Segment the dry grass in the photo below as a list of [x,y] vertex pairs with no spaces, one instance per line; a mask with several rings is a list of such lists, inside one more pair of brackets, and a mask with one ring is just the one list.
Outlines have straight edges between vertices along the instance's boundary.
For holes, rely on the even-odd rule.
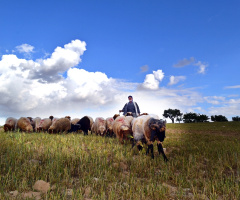
[[93,135],[85,136],[81,134],[53,135],[42,133],[38,134],[12,133],[0,133],[0,199],[24,199],[29,192],[39,192],[32,189],[37,180],[42,180],[50,183],[50,189],[45,193],[38,193],[31,199],[115,199],[233,199],[240,199],[240,147],[239,143],[240,135],[240,123],[222,123],[167,124],[167,137],[163,144],[170,162],[164,163],[162,156],[158,156],[156,143],[154,147],[155,156],[154,160],[145,155],[145,149],[140,153],[136,148],[132,149],[130,144],[120,145],[116,138],[105,138]]

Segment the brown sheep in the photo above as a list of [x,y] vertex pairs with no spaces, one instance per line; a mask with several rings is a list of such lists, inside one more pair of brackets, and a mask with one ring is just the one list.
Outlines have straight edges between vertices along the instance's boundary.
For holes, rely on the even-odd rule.
[[9,131],[13,131],[16,130],[17,126],[17,119],[12,117],[10,117],[6,119],[4,126],[4,130],[5,132]]
[[17,127],[21,130],[19,131],[32,132],[33,130],[33,128],[29,119],[25,117],[21,117],[17,122]]
[[100,134],[100,136],[104,136],[106,133],[106,121],[105,119],[101,117],[97,117],[95,120],[95,121],[92,126],[92,131],[96,133],[96,135]]
[[63,132],[67,133],[69,129],[70,131],[71,127],[71,123],[69,119],[67,118],[60,118],[58,119],[49,127],[48,132],[51,133],[56,133]]
[[133,119],[133,117],[131,116],[120,116],[116,118],[113,124],[113,131],[116,135],[120,142],[123,144],[124,140],[128,140],[129,137],[132,136],[132,131],[131,122]]

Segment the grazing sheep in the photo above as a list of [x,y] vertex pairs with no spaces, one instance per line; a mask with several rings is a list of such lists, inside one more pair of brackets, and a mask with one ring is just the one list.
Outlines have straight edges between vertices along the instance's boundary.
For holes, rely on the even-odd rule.
[[78,121],[76,125],[79,124],[80,126],[80,131],[81,129],[84,133],[84,135],[88,135],[88,130],[90,130],[90,120],[88,116],[85,116],[83,117]]
[[33,130],[33,128],[29,119],[25,117],[21,117],[17,122],[17,127],[21,130],[19,131],[32,132]]
[[[139,142],[140,141],[147,143],[148,147],[147,152],[148,155],[150,149],[151,153],[151,157],[154,158],[153,149],[153,144],[155,140],[157,140],[158,152],[163,155],[164,161],[167,162],[168,160],[163,150],[162,143],[164,141],[165,137],[166,121],[160,120],[158,116],[150,115],[144,115],[135,119],[132,124],[133,137],[135,141]],[[138,147],[140,151],[142,148],[138,143]],[[134,147],[134,142],[133,145]]]
[[106,121],[105,119],[101,117],[97,117],[95,120],[94,124],[93,125],[93,133],[94,131],[96,135],[100,134],[100,136],[104,136],[106,133]]
[[46,132],[44,131],[48,131],[49,127],[51,126],[54,121],[55,120],[58,118],[53,118],[53,116],[48,117],[50,118],[45,118],[40,121],[38,131],[37,129],[38,132],[42,131]]
[[69,119],[67,118],[60,118],[58,119],[49,127],[48,132],[51,133],[67,132],[71,129],[71,124]]
[[113,124],[114,120],[113,117],[110,117],[106,118],[106,131],[108,136],[112,137],[114,133],[113,132]]
[[120,142],[123,144],[123,141],[128,139],[129,136],[132,136],[132,131],[131,122],[133,119],[133,117],[131,116],[120,116],[116,118],[113,124],[113,131],[116,135]]
[[77,131],[81,130],[81,125],[79,124],[72,124],[71,122],[71,127],[69,131],[68,129],[68,133],[75,132],[79,132]]
[[94,122],[92,117],[88,116],[87,117],[89,118],[90,122],[90,126],[89,131],[91,131],[91,128]]
[[41,119],[40,117],[37,117],[33,119],[33,128],[36,133],[39,128],[40,123]]
[[71,120],[71,124],[76,125],[74,124],[78,124],[76,123],[81,119],[79,118],[75,118]]
[[5,132],[9,131],[13,131],[16,130],[17,126],[17,119],[12,117],[10,117],[6,119],[4,126],[4,130]]

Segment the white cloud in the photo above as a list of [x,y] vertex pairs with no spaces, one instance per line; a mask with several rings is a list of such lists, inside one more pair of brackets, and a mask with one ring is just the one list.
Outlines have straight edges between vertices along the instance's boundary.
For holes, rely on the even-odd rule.
[[204,100],[206,100],[206,102],[211,104],[218,105],[224,103],[225,100],[226,102],[226,98],[221,96],[208,96],[204,97]]
[[201,74],[205,74],[206,68],[209,66],[206,64],[204,64],[200,61],[199,61],[193,65],[200,67],[199,68],[198,73]]
[[195,62],[195,58],[194,57],[190,57],[189,59],[184,58],[183,60],[178,61],[178,63],[173,65],[175,67],[183,67],[191,64]]
[[164,74],[162,70],[156,70],[158,71],[153,71],[153,74],[147,74],[145,78],[144,83],[141,85],[140,85],[139,89],[146,89],[155,90],[159,88],[159,84],[162,80],[164,78]]
[[170,83],[169,81],[168,85],[172,85],[176,84],[181,81],[183,81],[187,78],[184,76],[170,76]]
[[17,51],[21,53],[29,53],[33,52],[34,47],[28,44],[21,44],[23,45],[16,46]]
[[236,85],[234,86],[227,86],[223,88],[225,89],[236,89],[240,88],[240,85]]
[[[22,116],[42,117],[47,117],[51,115],[58,117],[62,117],[69,115],[72,117],[81,117],[88,114],[94,118],[101,116],[106,117],[112,116],[122,109],[127,100],[127,95],[132,95],[134,100],[139,104],[141,112],[158,114],[161,118],[164,110],[169,108],[180,109],[182,113],[198,110],[200,110],[199,104],[205,102],[211,103],[213,101],[224,102],[223,110],[229,108],[237,110],[231,113],[239,112],[239,108],[240,100],[232,98],[228,100],[218,97],[204,97],[193,89],[168,89],[159,86],[165,76],[162,70],[153,71],[152,74],[147,74],[143,83],[135,83],[109,77],[104,72],[90,72],[76,67],[81,61],[80,57],[86,49],[86,43],[79,40],[74,40],[62,47],[57,47],[48,59],[40,59],[35,61],[24,59],[20,59],[14,54],[3,55],[0,61],[0,111],[0,126],[5,122],[2,120],[10,116],[18,118]],[[184,79],[176,76],[172,81],[172,84]],[[61,73],[64,73],[66,77],[62,77]],[[209,111],[213,112],[214,107]]]

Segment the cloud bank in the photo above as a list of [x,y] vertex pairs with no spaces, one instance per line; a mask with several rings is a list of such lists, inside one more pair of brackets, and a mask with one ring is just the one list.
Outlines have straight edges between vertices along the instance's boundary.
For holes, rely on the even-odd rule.
[[[111,77],[101,71],[90,72],[84,69],[80,69],[78,66],[81,61],[81,57],[86,50],[86,43],[77,39],[70,42],[62,47],[56,47],[54,51],[46,58],[40,58],[35,60],[29,59],[21,59],[13,54],[7,54],[2,56],[0,60],[0,111],[0,125],[3,125],[7,117],[14,117],[18,118],[24,116],[39,117],[43,118],[52,115],[58,117],[62,117],[69,115],[74,118],[89,115],[93,117],[107,117],[112,116],[117,113],[124,105],[127,101],[127,96],[131,94],[140,107],[141,112],[153,113],[158,114],[162,119],[162,114],[165,109],[172,108],[180,109],[183,112],[194,112],[194,110],[201,110],[199,104],[206,102],[212,105],[209,113],[215,113],[220,112],[219,105],[224,102],[223,110],[227,110],[228,106],[236,110],[240,110],[239,105],[239,100],[235,99],[223,99],[219,97],[204,97],[193,89],[180,89],[168,88],[161,86],[166,75],[161,68],[146,75],[143,82],[136,83]],[[24,44],[16,48],[25,53],[32,53],[34,48],[33,46]],[[184,76],[171,76],[169,85],[174,85],[187,78]],[[148,67],[143,67],[142,70],[148,70]],[[214,105],[218,105],[218,108],[214,110]]]

